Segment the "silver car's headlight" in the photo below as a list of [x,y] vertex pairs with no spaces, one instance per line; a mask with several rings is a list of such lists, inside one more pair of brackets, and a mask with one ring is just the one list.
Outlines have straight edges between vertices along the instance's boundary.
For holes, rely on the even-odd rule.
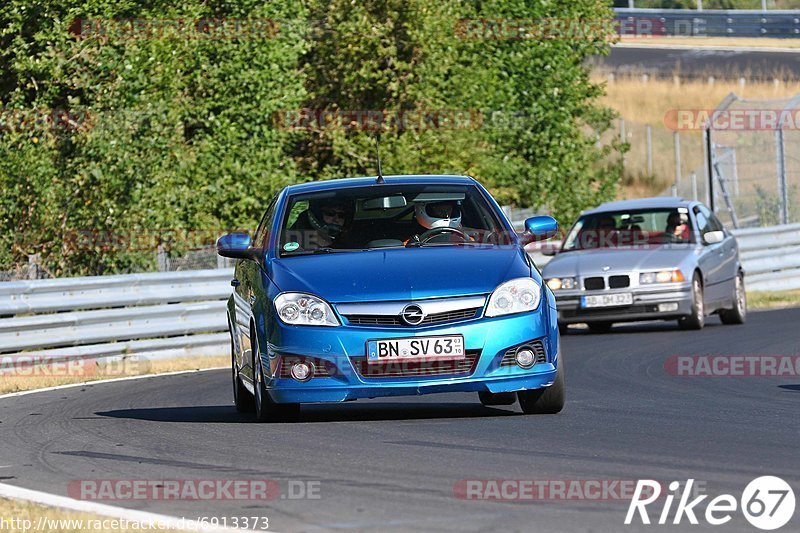
[[645,272],[640,274],[639,279],[639,284],[644,285],[658,283],[672,283],[685,281],[685,278],[682,272],[678,269],[671,269],[673,270],[668,270],[653,272]]
[[549,288],[553,291],[564,290],[568,290],[575,289],[577,285],[575,277],[565,277],[561,278],[551,278],[546,281]]
[[338,320],[329,304],[320,298],[310,294],[286,292],[278,295],[274,301],[277,314],[281,321],[287,324],[297,325],[336,326],[340,325]]
[[538,306],[541,298],[541,288],[537,282],[531,278],[518,278],[504,283],[497,287],[492,294],[490,298],[486,313],[486,317],[493,317],[535,310]]

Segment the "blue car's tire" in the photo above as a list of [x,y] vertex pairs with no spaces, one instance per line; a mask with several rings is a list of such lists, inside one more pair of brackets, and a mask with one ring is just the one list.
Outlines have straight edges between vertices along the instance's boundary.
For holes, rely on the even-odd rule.
[[231,332],[231,359],[232,377],[234,404],[237,412],[244,413],[252,413],[255,409],[255,405],[253,397],[247,389],[242,384],[238,366],[236,365],[235,348],[233,340],[233,335]]
[[502,393],[493,393],[486,391],[479,391],[479,399],[484,406],[490,406],[513,405],[517,400],[517,396],[514,392]]
[[563,362],[563,355],[559,357],[559,362],[556,379],[552,385],[545,388],[525,391],[521,391],[517,393],[522,411],[526,414],[557,414],[562,410],[565,404],[566,392]]
[[261,360],[260,353],[255,335],[251,339],[253,350],[254,397],[256,420],[259,422],[270,422],[293,421],[298,418],[300,411],[300,404],[279,404],[272,401],[266,389],[264,375]]

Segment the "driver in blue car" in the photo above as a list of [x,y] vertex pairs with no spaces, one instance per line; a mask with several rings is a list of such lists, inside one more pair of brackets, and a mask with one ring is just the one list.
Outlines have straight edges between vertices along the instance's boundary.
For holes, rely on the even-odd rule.
[[460,201],[452,200],[445,201],[420,202],[415,205],[415,219],[421,227],[420,232],[405,241],[406,245],[418,242],[431,243],[463,242],[471,239],[463,231],[461,220],[462,214]]

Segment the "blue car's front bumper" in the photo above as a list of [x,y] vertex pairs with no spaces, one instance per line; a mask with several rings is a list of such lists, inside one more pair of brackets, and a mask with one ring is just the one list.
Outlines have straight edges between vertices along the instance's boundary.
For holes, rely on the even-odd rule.
[[[454,324],[419,328],[346,326],[334,327],[316,327],[288,326],[280,323],[272,324],[265,328],[268,342],[262,345],[262,368],[268,369],[266,387],[273,401],[280,403],[335,402],[356,399],[447,392],[483,391],[495,393],[541,388],[553,384],[558,364],[559,343],[555,310],[545,298],[535,312],[495,318],[480,318]],[[365,355],[367,341],[376,339],[433,336],[438,335],[463,335],[466,351],[477,356],[469,373],[454,375],[379,377],[366,377],[358,370]],[[313,378],[306,382],[300,382],[288,377],[281,377],[282,357],[314,358],[323,362],[329,376]],[[526,370],[515,365],[501,366],[501,361],[509,349],[539,339],[544,347],[545,360]]]

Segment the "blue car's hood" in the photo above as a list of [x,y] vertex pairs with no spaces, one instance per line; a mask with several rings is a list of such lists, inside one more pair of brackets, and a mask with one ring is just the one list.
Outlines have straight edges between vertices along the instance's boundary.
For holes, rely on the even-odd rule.
[[272,280],[281,291],[311,292],[333,303],[403,300],[490,293],[505,280],[531,275],[531,270],[525,260],[521,249],[513,247],[447,247],[393,249],[300,256],[273,260],[268,271]]

